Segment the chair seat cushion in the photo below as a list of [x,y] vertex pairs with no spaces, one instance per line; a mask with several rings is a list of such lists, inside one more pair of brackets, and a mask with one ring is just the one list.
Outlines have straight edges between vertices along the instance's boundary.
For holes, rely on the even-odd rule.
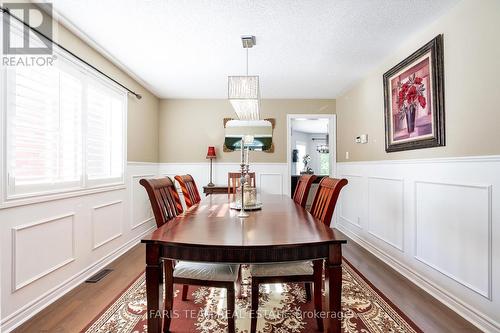
[[311,261],[303,261],[299,262],[281,263],[263,264],[259,264],[251,265],[250,270],[252,276],[260,277],[275,276],[285,276],[308,275],[313,275],[313,266]]
[[206,263],[197,262],[179,261],[175,266],[173,274],[175,278],[182,278],[212,281],[236,281],[238,274],[239,265],[224,264]]

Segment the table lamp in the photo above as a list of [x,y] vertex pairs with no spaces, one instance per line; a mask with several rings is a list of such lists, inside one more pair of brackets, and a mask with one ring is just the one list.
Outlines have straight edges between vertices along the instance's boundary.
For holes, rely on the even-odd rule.
[[213,182],[212,181],[212,162],[216,157],[215,147],[208,147],[207,156],[206,154],[206,159],[210,159],[210,181],[207,186],[209,187],[213,187],[215,186]]

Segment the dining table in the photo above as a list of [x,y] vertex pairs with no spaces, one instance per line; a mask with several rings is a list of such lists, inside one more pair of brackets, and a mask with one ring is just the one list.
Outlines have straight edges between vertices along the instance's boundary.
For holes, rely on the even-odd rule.
[[[199,262],[247,264],[263,264],[321,259],[325,260],[325,311],[321,314],[328,333],[341,332],[342,247],[347,241],[340,233],[313,217],[310,213],[287,196],[262,193],[258,198],[262,205],[260,210],[249,211],[249,218],[239,218],[237,210],[230,209],[231,197],[226,194],[212,194],[203,199],[199,203],[146,236],[140,241],[146,245],[146,281],[148,333],[161,332],[163,323],[163,310],[160,310],[160,286],[164,260],[181,260]],[[171,284],[172,272],[165,272],[166,284]],[[167,269],[172,269],[173,265],[166,265]]]

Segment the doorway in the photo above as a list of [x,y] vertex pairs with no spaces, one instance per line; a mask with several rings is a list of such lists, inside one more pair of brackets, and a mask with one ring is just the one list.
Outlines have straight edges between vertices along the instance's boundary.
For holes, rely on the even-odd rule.
[[293,194],[297,181],[301,174],[313,174],[319,177],[316,184],[325,176],[334,176],[336,173],[336,145],[335,141],[336,137],[336,120],[335,115],[317,114],[287,114],[287,168],[289,185],[287,191],[289,195]]

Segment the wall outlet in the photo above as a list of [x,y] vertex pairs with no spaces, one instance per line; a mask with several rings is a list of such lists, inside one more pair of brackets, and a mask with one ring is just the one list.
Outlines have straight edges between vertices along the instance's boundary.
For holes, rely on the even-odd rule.
[[348,160],[349,160],[349,153],[347,150],[345,153],[345,159]]

